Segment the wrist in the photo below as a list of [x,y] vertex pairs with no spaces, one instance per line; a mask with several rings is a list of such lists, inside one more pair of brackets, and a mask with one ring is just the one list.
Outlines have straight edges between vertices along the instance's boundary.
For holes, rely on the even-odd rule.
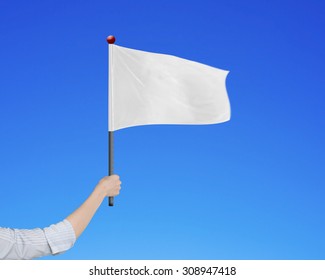
[[106,196],[105,190],[100,186],[102,185],[97,185],[94,190],[93,193],[96,197],[98,197],[103,200]]

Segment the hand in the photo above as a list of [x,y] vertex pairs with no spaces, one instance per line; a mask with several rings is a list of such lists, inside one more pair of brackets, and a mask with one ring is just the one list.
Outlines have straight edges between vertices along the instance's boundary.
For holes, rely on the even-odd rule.
[[71,224],[74,230],[76,237],[78,238],[88,225],[98,208],[101,204],[106,196],[115,196],[119,194],[121,182],[118,175],[113,175],[111,176],[106,176],[101,179],[96,186],[94,190],[81,206],[66,218]]
[[97,185],[95,189],[97,189],[103,194],[106,196],[115,196],[119,194],[121,187],[121,182],[118,175],[112,175],[110,176],[106,176],[101,179]]

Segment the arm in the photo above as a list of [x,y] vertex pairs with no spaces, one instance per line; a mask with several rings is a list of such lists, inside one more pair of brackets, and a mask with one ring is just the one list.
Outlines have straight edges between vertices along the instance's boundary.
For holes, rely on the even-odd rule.
[[110,196],[115,196],[119,194],[121,182],[118,175],[112,175],[111,176],[107,176],[101,179],[97,185],[94,190],[82,205],[76,210],[66,218],[71,224],[75,233],[77,239],[85,229],[101,204],[105,197]]
[[31,259],[49,255],[55,255],[66,251],[72,247],[77,239],[87,226],[98,208],[106,196],[115,196],[119,194],[121,181],[117,175],[113,175],[102,178],[93,191],[83,204],[63,221],[43,229],[38,228],[31,230],[4,228],[0,228],[0,259]]

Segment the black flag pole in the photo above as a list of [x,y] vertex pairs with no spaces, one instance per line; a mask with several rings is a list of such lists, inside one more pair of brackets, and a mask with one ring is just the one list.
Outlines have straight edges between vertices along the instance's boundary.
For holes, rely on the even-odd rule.
[[[114,157],[113,156],[114,140],[113,135],[114,137],[113,131],[109,131],[109,148],[108,146],[109,154],[109,176],[113,174],[114,174],[114,168],[113,161]],[[109,206],[113,206],[114,204],[114,197],[109,197]]]
[[[113,131],[109,131],[108,136],[108,153],[109,165],[108,172],[109,176],[113,175],[114,173],[114,140],[113,135],[114,137]],[[108,44],[114,44],[115,40],[115,37],[111,35],[107,37],[106,40]],[[109,206],[114,206],[114,197],[109,197]],[[109,58],[110,62],[108,63],[111,63],[111,55]],[[112,80],[111,82],[109,79],[109,84],[111,85]]]

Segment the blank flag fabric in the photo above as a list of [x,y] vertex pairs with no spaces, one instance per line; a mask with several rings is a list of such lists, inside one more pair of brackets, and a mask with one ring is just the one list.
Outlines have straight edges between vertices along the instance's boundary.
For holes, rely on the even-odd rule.
[[212,124],[224,122],[230,120],[230,106],[225,84],[228,71],[223,70],[188,60],[169,55],[146,52],[110,44],[109,49],[109,132],[124,128],[133,126],[155,124]]

